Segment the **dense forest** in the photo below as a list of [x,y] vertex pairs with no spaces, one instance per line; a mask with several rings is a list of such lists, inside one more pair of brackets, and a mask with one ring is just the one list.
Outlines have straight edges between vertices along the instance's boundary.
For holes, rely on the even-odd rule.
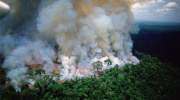
[[[180,85],[180,76],[178,67],[173,66],[168,64],[161,63],[159,59],[146,55],[140,55],[141,63],[137,65],[127,65],[121,68],[116,67],[101,73],[99,73],[99,76],[94,76],[87,78],[65,81],[58,82],[53,80],[50,76],[44,76],[39,80],[32,86],[24,85],[21,92],[17,92],[13,89],[11,85],[8,84],[8,79],[5,78],[4,72],[1,68],[0,76],[1,80],[0,97],[1,100],[15,100],[14,97],[18,100],[95,100],[93,99],[102,100],[158,100],[178,100],[178,94],[180,88],[179,83]],[[33,74],[36,75],[44,72],[37,70]]]

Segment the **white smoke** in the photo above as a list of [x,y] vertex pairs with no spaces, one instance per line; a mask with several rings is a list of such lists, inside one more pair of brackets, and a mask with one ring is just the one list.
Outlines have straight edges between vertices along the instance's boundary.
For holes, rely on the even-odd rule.
[[[107,2],[104,6],[98,6],[95,4],[88,8],[80,9],[81,10],[91,9],[92,11],[87,14],[86,16],[80,15],[84,12],[80,12],[79,9],[75,8],[77,2],[80,7],[85,5],[87,1],[81,0],[83,1],[75,1],[75,5],[71,0],[59,0],[46,7],[40,11],[37,21],[38,22],[37,27],[39,31],[43,37],[50,37],[57,41],[60,49],[61,49],[60,54],[67,56],[74,56],[79,57],[80,62],[86,61],[85,59],[89,60],[97,56],[98,52],[100,57],[108,56],[108,57],[112,56],[120,58],[124,60],[131,59],[126,57],[132,56],[131,50],[133,45],[130,36],[130,32],[133,24],[132,19],[132,15],[129,8],[125,4],[123,7],[122,3],[126,3],[124,0],[120,0],[120,7],[114,8],[111,3]],[[111,9],[116,9],[112,12]],[[94,0],[88,2],[90,3],[94,1]],[[91,57],[87,56],[91,54]],[[118,54],[113,54],[116,52]]]
[[49,47],[44,44],[43,42],[39,41],[35,42],[31,42],[25,45],[17,47],[16,49],[11,52],[9,56],[7,56],[4,62],[3,67],[7,70],[7,76],[10,80],[11,78],[11,82],[16,89],[19,90],[19,85],[20,87],[22,83],[27,80],[26,75],[28,70],[28,66],[33,67],[32,65],[36,65],[38,64],[42,66],[42,70],[43,68],[46,72],[48,74],[52,72],[54,64],[53,61],[54,57],[55,59],[55,54],[53,50]]
[[[139,63],[139,60],[133,56],[132,51],[133,43],[130,36],[130,32],[138,30],[133,30],[133,17],[130,8],[130,3],[126,0],[112,0],[104,0],[104,2],[96,0],[57,0],[52,3],[46,5],[39,9],[39,13],[37,19],[37,29],[39,33],[35,34],[27,40],[26,38],[18,39],[14,38],[10,36],[2,37],[0,44],[3,44],[2,49],[0,49],[0,53],[2,52],[6,57],[3,66],[7,71],[7,76],[11,81],[14,87],[18,90],[20,90],[20,86],[25,82],[33,81],[27,77],[28,70],[31,68],[37,68],[39,64],[44,71],[45,70],[46,74],[51,75],[54,73],[58,74],[60,76],[55,80],[62,80],[73,79],[79,77],[85,77],[97,74],[97,69],[102,71],[113,67],[117,65],[121,67],[127,64],[135,64]],[[32,37],[36,37],[36,40],[31,40]],[[98,69],[96,66],[96,63],[100,65]],[[54,45],[57,45],[57,48],[55,49]],[[111,64],[107,63],[109,60]]]
[[0,50],[0,54],[5,55],[3,56],[8,56],[12,51],[13,50],[17,47],[21,45],[24,45],[28,43],[29,42],[30,42],[27,38],[23,37],[20,36],[20,37],[9,35],[2,35],[4,36],[0,36],[0,47],[1,45]]

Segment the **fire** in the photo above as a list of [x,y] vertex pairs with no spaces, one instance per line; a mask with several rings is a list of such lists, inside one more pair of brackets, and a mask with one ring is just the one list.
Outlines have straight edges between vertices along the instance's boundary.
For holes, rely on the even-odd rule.
[[132,2],[129,0],[57,0],[52,3],[45,6],[40,6],[40,8],[36,20],[36,28],[33,30],[37,30],[36,34],[27,35],[28,39],[21,38],[13,50],[6,57],[3,66],[3,68],[7,69],[8,77],[15,88],[19,89],[22,84],[22,81],[26,81],[32,83],[36,80],[29,79],[27,73],[29,69],[41,69],[45,71],[45,74],[52,76],[58,81],[62,81],[72,79],[79,77],[86,77],[96,75],[104,70],[109,69],[117,65],[121,67],[128,63],[135,64],[139,63],[139,60],[132,54],[132,50],[133,44],[130,36],[130,32],[133,26],[133,16],[131,12],[131,6]]

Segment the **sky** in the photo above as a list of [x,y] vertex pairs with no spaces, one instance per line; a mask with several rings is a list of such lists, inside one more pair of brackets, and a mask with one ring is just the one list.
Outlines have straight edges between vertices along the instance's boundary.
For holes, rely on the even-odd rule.
[[134,14],[134,16],[136,21],[145,21],[162,22],[171,22],[180,23],[180,0],[148,0],[148,1],[143,3],[137,2],[136,3],[131,6],[133,7],[131,7]]
[[[180,0],[132,0],[136,2],[131,6],[132,11],[134,15],[135,20],[138,21],[145,21],[162,22],[173,22],[180,23]],[[138,2],[140,1],[147,1],[145,2]]]

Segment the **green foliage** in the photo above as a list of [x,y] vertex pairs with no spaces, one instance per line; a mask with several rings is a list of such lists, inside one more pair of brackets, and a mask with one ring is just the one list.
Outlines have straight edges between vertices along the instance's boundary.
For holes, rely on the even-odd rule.
[[179,87],[180,82],[178,78],[179,76],[178,72],[171,67],[173,66],[168,66],[164,64],[163,64],[156,58],[149,56],[142,56],[141,59],[141,63],[137,65],[127,65],[122,68],[115,67],[102,73],[101,75],[97,77],[95,76],[87,78],[73,80],[62,82],[64,83],[59,83],[55,81],[50,77],[46,75],[35,83],[34,87],[30,89],[26,87],[23,88],[21,93],[11,94],[9,92],[9,94],[5,96],[4,95],[2,100],[12,100],[8,98],[12,96],[16,96],[19,98],[23,100],[172,100],[173,93],[175,93],[177,88]]
[[108,59],[104,61],[108,64],[106,65],[110,65],[108,66],[112,65],[112,61],[109,59]]

